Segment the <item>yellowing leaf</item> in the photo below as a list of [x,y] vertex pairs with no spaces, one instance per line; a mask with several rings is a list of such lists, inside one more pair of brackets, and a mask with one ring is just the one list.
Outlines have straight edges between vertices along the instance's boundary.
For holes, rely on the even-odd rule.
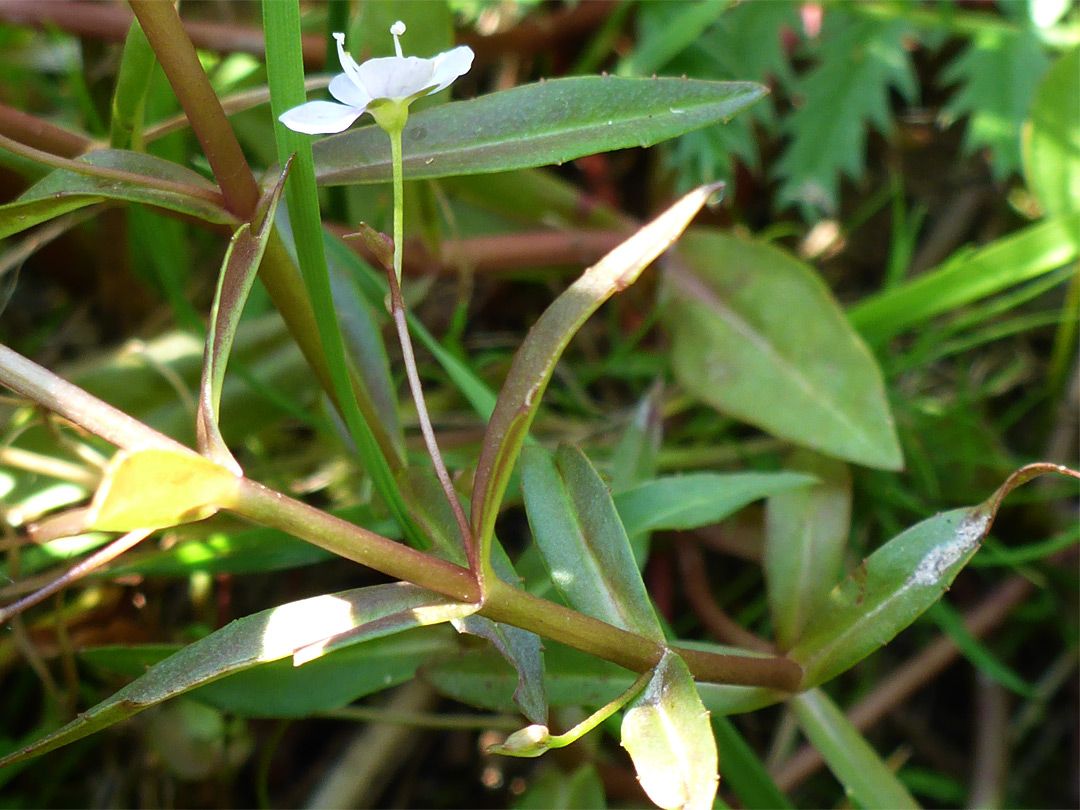
[[106,531],[129,531],[140,528],[159,528],[202,519],[234,503],[241,479],[230,471],[195,453],[153,448],[119,452],[110,464],[91,505],[91,528]]

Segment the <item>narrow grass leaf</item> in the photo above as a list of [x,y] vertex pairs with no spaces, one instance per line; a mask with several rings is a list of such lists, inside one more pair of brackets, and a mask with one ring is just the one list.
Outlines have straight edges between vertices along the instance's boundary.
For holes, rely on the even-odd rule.
[[[294,164],[286,190],[287,205],[298,260],[317,323],[322,347],[347,429],[380,496],[401,526],[406,538],[416,548],[426,548],[428,543],[409,516],[408,509],[395,482],[391,461],[400,466],[401,460],[387,458],[357,403],[357,396],[346,358],[327,269],[318,199],[315,185],[310,136],[294,132],[275,120],[275,131],[279,160],[285,163],[292,155]],[[266,0],[262,6],[272,112],[275,117],[305,101],[298,3],[294,0]]]
[[[746,82],[714,82],[673,78],[643,79],[592,76],[554,79],[485,95],[472,100],[446,104],[410,115],[402,136],[404,178],[415,179],[504,171],[566,162],[590,154],[630,147],[646,147],[705,126],[724,121],[768,92],[762,85]],[[320,140],[313,148],[320,186],[391,181],[389,138],[373,124]]]
[[831,699],[819,688],[794,696],[789,702],[802,729],[811,743],[823,756],[829,768],[841,783],[854,803],[868,810],[892,810],[896,808],[918,808],[918,804],[890,769]]
[[796,472],[723,474],[704,472],[662,477],[643,482],[616,495],[614,501],[628,534],[647,531],[692,529],[717,523],[752,502],[781,492],[808,487],[817,482],[815,475]]
[[712,807],[718,784],[718,761],[716,745],[709,722],[709,714],[703,706],[688,668],[678,656],[668,651],[660,661],[643,693],[631,705],[624,715],[622,723],[622,743],[632,758],[642,787],[654,803],[665,809],[703,810]]
[[878,344],[920,323],[1019,284],[1039,277],[1076,260],[1080,252],[1080,214],[1075,213],[1046,219],[1001,238],[975,251],[961,252],[937,268],[901,285],[867,298],[849,311],[848,317],[852,325],[872,344]]
[[529,522],[535,539],[556,587],[569,606],[615,626],[663,642],[664,636],[638,569],[625,531],[606,487],[583,453],[574,446],[561,445],[554,460],[542,447],[527,447],[523,458],[522,485]]
[[845,463],[800,450],[791,461],[791,466],[816,476],[819,482],[811,486],[786,491],[771,496],[767,502],[764,565],[768,599],[776,637],[783,650],[789,648],[799,636],[808,620],[824,602],[832,588],[842,579],[844,554],[850,529],[851,497],[851,476]]
[[939,600],[928,609],[927,616],[947,635],[951,638],[964,657],[990,679],[998,683],[1022,697],[1033,699],[1038,695],[1036,689],[996,655],[982,642],[970,633],[965,626],[963,616],[946,600]]
[[346,633],[350,645],[433,622],[425,610],[456,605],[450,600],[409,584],[396,583],[313,597],[247,616],[180,650],[104,701],[86,711],[58,731],[1,760],[0,767],[47,752],[84,737],[161,702],[231,674],[293,655],[298,651],[333,643],[335,637]]
[[478,463],[472,506],[472,525],[486,566],[497,513],[519,453],[556,363],[572,337],[593,312],[606,300],[635,281],[646,266],[675,241],[718,186],[703,186],[686,195],[591,267],[548,307],[533,326],[516,354],[485,433]]
[[851,327],[828,288],[812,268],[782,250],[715,231],[694,230],[681,241],[677,260],[665,275],[669,298],[663,314],[672,337],[671,360],[677,379],[689,392],[721,411],[755,425],[772,434],[826,454],[877,468],[899,470],[903,462],[880,370],[867,347]]
[[743,807],[749,810],[776,810],[794,807],[780,790],[770,775],[765,765],[728,718],[712,714],[711,723],[718,748],[719,758],[724,764],[724,782],[738,797]]

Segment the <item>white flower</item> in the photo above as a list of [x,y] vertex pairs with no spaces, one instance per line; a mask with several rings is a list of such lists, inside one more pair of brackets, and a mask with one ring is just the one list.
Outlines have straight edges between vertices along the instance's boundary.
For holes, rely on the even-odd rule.
[[343,131],[365,112],[373,112],[385,102],[407,109],[409,103],[419,97],[440,91],[469,70],[473,60],[473,51],[467,46],[460,46],[429,59],[403,56],[398,37],[405,32],[405,25],[399,20],[390,29],[394,39],[396,56],[371,59],[359,65],[344,49],[344,33],[335,33],[339,58],[344,73],[334,77],[329,86],[329,91],[340,103],[325,101],[312,101],[286,111],[278,120],[294,131],[310,134],[329,134]]

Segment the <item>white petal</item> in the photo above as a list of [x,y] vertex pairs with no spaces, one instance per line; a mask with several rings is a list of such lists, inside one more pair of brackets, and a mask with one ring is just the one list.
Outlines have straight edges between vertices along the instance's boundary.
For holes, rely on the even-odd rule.
[[278,119],[291,130],[308,134],[326,134],[342,132],[346,129],[363,113],[365,109],[324,101],[312,101],[286,111]]
[[423,59],[416,57],[384,57],[367,60],[359,68],[361,83],[373,99],[405,99],[425,90],[434,84],[432,77],[434,66],[433,60]]
[[338,32],[332,35],[336,41],[339,61],[344,72],[358,87],[364,87],[360,78],[359,67],[351,55],[346,52],[344,48],[345,34]]
[[349,106],[360,108],[364,108],[373,100],[363,87],[359,86],[346,74],[339,74],[330,82],[329,91],[338,101]]
[[473,62],[474,54],[471,48],[467,46],[460,46],[448,51],[437,55],[431,60],[434,66],[432,81],[437,84],[429,93],[437,92],[448,86],[456,79],[469,71]]

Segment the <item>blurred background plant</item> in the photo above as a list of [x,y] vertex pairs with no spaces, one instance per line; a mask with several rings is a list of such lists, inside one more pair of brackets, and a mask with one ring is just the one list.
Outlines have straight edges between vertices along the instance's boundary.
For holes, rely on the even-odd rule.
[[[562,357],[532,431],[541,445],[577,444],[599,469],[629,525],[625,494],[661,473],[810,470],[825,482],[808,505],[781,494],[718,521],[670,525],[641,518],[630,538],[655,605],[675,635],[752,648],[764,638],[797,640],[806,615],[785,621],[765,583],[779,536],[805,526],[843,538],[814,570],[837,579],[891,537],[942,510],[982,502],[1015,468],[1038,459],[1077,467],[1080,197],[1080,12],[1069,0],[930,2],[373,2],[302,3],[303,57],[310,76],[337,67],[329,32],[345,29],[357,58],[390,54],[389,24],[406,20],[408,51],[426,56],[466,42],[478,60],[453,93],[466,99],[545,78],[596,73],[762,82],[772,93],[723,125],[706,126],[655,146],[595,154],[546,169],[408,182],[404,295],[421,328],[419,367],[448,467],[470,472],[483,434],[482,402],[498,389],[527,330],[568,281],[621,240],[628,220],[649,218],[683,191],[720,178],[729,182],[724,206],[703,213],[668,276],[650,272],[586,323]],[[536,760],[506,760],[483,752],[515,728],[512,677],[440,626],[362,644],[294,670],[287,659],[220,681],[41,758],[0,771],[11,805],[286,806],[350,801],[360,805],[576,807],[646,803],[611,723],[573,748]],[[830,682],[827,690],[917,800],[931,806],[1076,806],[1079,802],[1076,482],[1043,479],[1009,497],[987,542],[947,595],[887,647]],[[0,341],[164,433],[192,445],[204,332],[227,231],[135,201],[117,209],[97,200],[25,230],[10,225],[0,260]],[[387,581],[284,534],[222,516],[161,532],[60,598],[13,622],[0,640],[0,746],[15,751],[186,644],[253,612],[308,596]],[[166,77],[123,4],[0,1],[0,135],[67,159],[108,143],[213,176]],[[262,286],[256,284],[245,307],[222,397],[221,431],[248,476],[387,536],[403,533]],[[27,545],[26,526],[91,494],[109,446],[13,399],[4,403],[0,479],[5,550],[0,601],[8,604],[107,539],[99,533]],[[749,807],[822,806],[883,796],[842,770],[843,753],[803,744],[815,707],[811,702],[713,718],[721,759],[721,802]],[[180,12],[249,163],[260,170],[278,162],[259,4],[185,1]],[[372,360],[376,411],[411,460],[424,453],[371,257],[330,241],[327,256],[348,353]],[[622,674],[549,644],[549,699],[560,731],[574,726]],[[386,182],[321,188],[322,215],[332,233],[349,234],[361,220],[389,233],[393,206]],[[860,363],[884,381],[883,417],[862,437],[829,423],[834,383]],[[515,482],[496,530],[529,587],[550,591]],[[11,202],[51,170],[20,151],[0,147],[0,201]],[[708,267],[715,255],[746,272],[719,280]],[[449,90],[414,104],[414,112],[446,102]]]

